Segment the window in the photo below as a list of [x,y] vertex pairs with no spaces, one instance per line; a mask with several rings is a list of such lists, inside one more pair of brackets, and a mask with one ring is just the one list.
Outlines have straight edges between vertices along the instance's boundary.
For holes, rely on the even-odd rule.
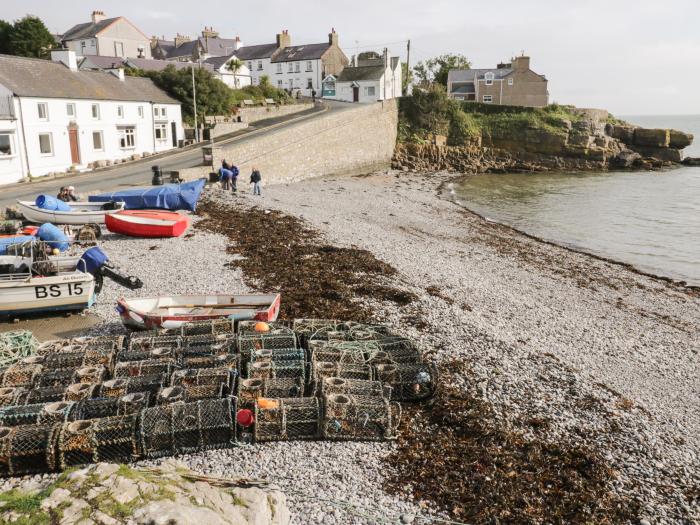
[[103,136],[101,131],[95,131],[92,133],[93,145],[93,149],[96,151],[103,151],[104,149],[103,140]]
[[93,119],[100,119],[100,109],[99,104],[92,104],[92,108],[91,110]]
[[0,136],[0,158],[14,155],[13,154],[12,143],[12,136],[8,133],[2,133]]
[[376,90],[375,91],[375,86],[369,86],[365,87],[365,95],[368,96],[375,96]]
[[167,108],[165,107],[161,107],[161,117],[167,117]]
[[122,42],[116,42],[114,43],[115,51],[115,56],[118,57],[124,57],[124,47]]
[[248,63],[248,67],[249,71],[253,72],[253,65],[252,61],[249,61]]
[[298,73],[300,72],[300,66],[301,66],[300,62],[296,62],[295,65],[295,72]]
[[493,98],[492,95],[483,95],[483,99],[482,99],[484,103],[491,103],[493,102]]
[[279,90],[280,89],[282,89],[283,82],[282,80],[278,80],[277,82]]
[[167,141],[167,124],[163,123],[164,124],[156,124],[155,127],[155,137],[157,141],[163,142]]
[[311,78],[307,78],[307,89],[313,89],[313,79]]
[[128,127],[124,128],[118,128],[119,142],[119,147],[122,149],[133,149],[135,146],[135,129],[132,127]]
[[282,65],[283,64],[279,63],[277,65],[277,74],[282,74]]
[[66,113],[68,117],[75,117],[76,115],[76,111],[75,104],[73,103],[67,103],[66,106]]
[[514,79],[513,78],[509,78],[508,80],[508,84],[509,86],[513,86],[514,82]]
[[259,60],[257,64],[257,67],[258,71],[262,71],[263,70],[263,66],[262,61]]
[[124,116],[124,107],[120,105],[118,106],[117,107],[117,114],[118,118],[123,118]]
[[312,61],[307,61],[306,64],[306,71],[309,72],[313,71],[313,65]]
[[85,41],[81,41],[81,53],[84,54],[86,47],[86,43]]
[[144,116],[144,107],[142,106],[138,106],[138,116],[139,118],[143,118]]
[[288,71],[289,73],[293,73],[294,68],[294,64],[291,62],[289,62],[288,65]]
[[40,120],[48,120],[48,111],[47,104],[45,103],[39,103],[37,104],[38,116]]
[[155,117],[159,117],[160,115],[160,108],[154,106],[153,111]]
[[44,133],[39,135],[40,154],[44,155],[52,155],[53,153],[52,141],[52,137],[50,133]]
[[485,85],[492,85],[493,83],[494,78],[494,74],[489,72],[485,74]]

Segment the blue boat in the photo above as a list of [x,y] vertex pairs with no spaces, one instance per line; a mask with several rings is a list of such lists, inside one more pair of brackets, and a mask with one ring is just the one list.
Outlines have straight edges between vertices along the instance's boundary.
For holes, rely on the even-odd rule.
[[195,211],[198,200],[206,182],[205,178],[194,181],[178,184],[166,184],[161,186],[137,187],[119,191],[90,196],[89,202],[107,202],[112,201],[125,203],[125,209],[131,210],[144,209],[184,210]]

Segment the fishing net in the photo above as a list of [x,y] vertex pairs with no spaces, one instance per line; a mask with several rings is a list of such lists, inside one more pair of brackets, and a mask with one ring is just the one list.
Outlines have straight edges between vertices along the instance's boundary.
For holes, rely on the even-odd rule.
[[325,378],[335,377],[343,379],[372,380],[373,376],[372,367],[366,364],[349,363],[317,362],[311,364],[310,382],[312,389],[317,395],[320,390],[322,383]]
[[374,367],[377,380],[384,382],[392,387],[392,399],[402,401],[416,401],[429,398],[433,395],[437,386],[438,376],[436,367],[434,365],[425,363],[400,363],[396,364],[379,364]]
[[290,398],[284,399],[258,398],[255,403],[255,422],[254,433],[256,441],[269,441],[315,439],[320,437],[321,419],[322,414],[319,399],[315,397],[307,398]]
[[400,405],[385,398],[374,396],[370,397],[344,394],[328,394],[324,398],[323,437],[334,440],[371,440],[376,441],[396,438],[401,412]]
[[345,379],[337,377],[329,377],[322,380],[321,387],[321,395],[343,394],[351,396],[374,397],[382,397],[386,399],[391,399],[392,387],[379,381],[351,379]]
[[12,364],[35,353],[38,347],[38,343],[30,331],[14,331],[0,334],[0,367],[4,367]]
[[20,387],[2,387],[0,390],[0,407],[5,407],[23,404],[23,399],[25,398],[28,391],[24,388]]
[[134,377],[158,375],[169,378],[176,364],[175,360],[171,358],[155,359],[116,363],[114,374],[114,378],[127,377]]
[[233,403],[231,399],[225,398],[214,400],[204,400],[191,403],[178,403],[150,408],[143,410],[140,416],[140,432],[141,446],[144,456],[151,458],[231,446],[235,440],[235,431],[233,423]]
[[63,399],[67,401],[80,401],[93,398],[97,394],[98,384],[78,383],[74,383],[65,388]]
[[155,401],[158,392],[163,385],[163,376],[158,375],[154,376],[128,377],[110,380],[103,382],[97,389],[100,397],[114,397],[119,398],[128,394],[137,393],[149,393],[149,400]]
[[238,402],[239,406],[252,407],[255,400],[261,397],[270,398],[299,398],[304,396],[304,381],[300,378],[274,378],[272,379],[240,379],[238,385]]
[[39,356],[31,356],[11,365],[5,369],[2,378],[2,387],[18,387],[16,386],[31,387],[35,378],[42,370],[43,357]]
[[71,466],[103,461],[121,463],[132,461],[138,457],[137,423],[139,415],[132,415],[108,417],[99,419],[75,421],[63,424],[58,439],[58,458],[61,468],[65,469]]
[[11,428],[0,428],[0,476],[14,476],[52,471],[56,468],[55,446],[60,425],[27,425]]

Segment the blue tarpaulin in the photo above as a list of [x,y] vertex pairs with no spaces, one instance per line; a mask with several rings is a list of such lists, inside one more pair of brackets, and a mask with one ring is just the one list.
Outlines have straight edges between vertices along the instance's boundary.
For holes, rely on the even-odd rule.
[[151,209],[184,210],[195,211],[196,205],[206,181],[204,178],[195,181],[179,184],[169,184],[153,187],[138,187],[99,195],[89,196],[89,202],[103,202],[116,201],[125,203],[125,209]]
[[15,244],[20,244],[36,240],[36,237],[30,236],[19,235],[12,237],[4,237],[0,238],[0,255],[6,255],[8,247]]

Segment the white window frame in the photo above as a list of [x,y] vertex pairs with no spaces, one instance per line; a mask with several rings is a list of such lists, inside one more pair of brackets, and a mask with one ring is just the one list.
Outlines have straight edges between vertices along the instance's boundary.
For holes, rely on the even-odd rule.
[[376,86],[365,86],[365,96],[372,97],[376,96]]
[[[42,121],[48,121],[49,119],[48,106],[46,102],[38,102],[37,105],[37,109],[38,119]],[[42,113],[43,111],[43,115],[42,117]]]
[[288,73],[293,73],[294,71],[294,64],[293,62],[289,62],[288,65]]
[[264,70],[263,69],[263,65],[261,60],[258,60],[257,66],[257,70],[260,71]]
[[494,84],[494,74],[489,72],[485,74],[485,85],[489,86]]
[[282,89],[283,83],[283,82],[280,78],[277,82],[279,90],[280,89]]
[[[92,133],[92,137],[93,151],[101,152],[105,151],[104,146],[104,139],[103,132],[101,131],[93,131]],[[96,136],[99,137],[100,148],[96,147],[95,143],[96,141],[95,140]]]
[[131,150],[136,148],[136,131],[134,127],[124,127],[122,128],[118,128],[118,134],[119,148],[122,150]]
[[66,106],[66,113],[68,117],[76,118],[76,107],[75,103],[67,103]]
[[493,103],[493,96],[491,95],[483,95],[482,100],[483,103]]
[[8,132],[0,132],[0,137],[7,137],[8,144],[9,148],[9,153],[5,154],[0,151],[0,159],[7,159],[15,157],[15,151],[13,137],[14,133]]
[[301,71],[301,64],[300,62],[296,62],[295,65],[295,73],[300,73]]
[[140,118],[144,118],[144,106],[138,106],[138,117]]
[[156,123],[154,127],[154,131],[155,137],[157,141],[163,143],[167,143],[168,139],[168,127],[167,123]]
[[124,117],[124,106],[122,105],[118,105],[117,108],[117,117],[121,119],[125,118]]
[[94,120],[100,120],[101,113],[100,109],[100,105],[96,103],[93,103],[91,107],[91,115]]
[[514,79],[512,78],[508,78],[508,84],[509,86],[513,86],[514,84]]
[[86,43],[85,41],[81,41],[81,52],[83,55],[86,48]]
[[307,61],[306,64],[306,72],[312,72],[313,70],[313,61]]
[[[122,58],[124,58],[124,43],[120,41],[115,41],[114,44],[115,55],[114,56]],[[121,53],[119,53],[120,48],[121,49]]]
[[248,63],[248,68],[251,73],[253,70],[253,63],[254,62],[250,61]]
[[160,108],[156,106],[154,106],[153,111],[154,117],[159,117],[160,115]]
[[277,74],[282,74],[283,72],[282,67],[282,63],[278,63],[277,66]]
[[307,78],[307,89],[313,89],[313,78]]
[[[39,147],[39,151],[42,156],[48,157],[54,155],[54,151],[53,144],[52,133],[38,133]],[[48,138],[49,152],[42,152],[42,146],[41,137],[46,135]]]
[[163,118],[167,118],[167,107],[161,107],[161,117]]

